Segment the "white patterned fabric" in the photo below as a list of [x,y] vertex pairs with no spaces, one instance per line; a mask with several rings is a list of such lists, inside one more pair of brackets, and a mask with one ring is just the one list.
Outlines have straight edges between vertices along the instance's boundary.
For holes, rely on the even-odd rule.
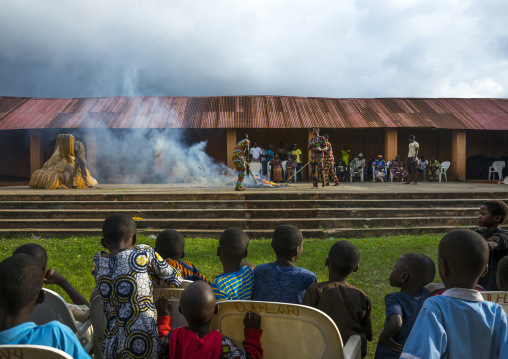
[[97,287],[100,293],[107,322],[102,348],[105,358],[160,358],[162,354],[157,332],[155,308],[152,297],[152,281],[148,274],[148,269],[155,273],[161,281],[166,282],[167,286],[179,287],[182,279],[179,271],[170,266],[156,253],[154,249],[146,245],[137,245],[121,252],[110,258],[103,257],[100,251],[95,255],[93,261],[92,274],[96,281]]

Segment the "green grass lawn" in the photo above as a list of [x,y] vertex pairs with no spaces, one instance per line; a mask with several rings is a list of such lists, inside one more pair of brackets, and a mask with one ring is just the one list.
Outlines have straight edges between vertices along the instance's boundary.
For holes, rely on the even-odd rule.
[[[383,327],[384,315],[384,295],[398,290],[389,286],[388,277],[398,257],[407,252],[419,252],[427,255],[437,263],[437,248],[442,235],[422,235],[420,236],[394,236],[358,239],[350,239],[359,249],[361,253],[359,270],[351,275],[349,283],[363,290],[371,299],[373,307],[373,328],[374,338],[368,348],[368,357],[373,358],[377,339]],[[80,238],[73,238],[63,239],[1,239],[0,244],[0,261],[10,255],[20,245],[31,242],[41,244],[48,253],[48,268],[56,268],[58,272],[68,279],[71,284],[86,297],[90,296],[94,288],[95,282],[90,272],[91,262],[94,254],[102,249],[99,238],[94,237]],[[221,264],[216,256],[217,240],[196,238],[196,239],[186,239],[186,259],[195,264],[208,278],[213,279],[213,276],[222,272]],[[303,253],[296,265],[312,270],[317,275],[318,281],[325,281],[328,277],[327,269],[324,265],[329,248],[337,239],[310,239],[305,241]],[[255,265],[268,262],[275,261],[275,257],[271,248],[269,240],[254,240],[250,242],[247,260]],[[138,242],[154,246],[155,240],[140,235]],[[60,288],[53,286],[47,287],[60,293],[66,300],[70,300]],[[437,275],[435,282],[441,282]]]

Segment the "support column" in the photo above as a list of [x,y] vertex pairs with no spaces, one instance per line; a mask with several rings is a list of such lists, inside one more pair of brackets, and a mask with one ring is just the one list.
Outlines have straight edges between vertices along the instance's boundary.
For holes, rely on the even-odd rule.
[[[309,131],[308,129],[308,136],[307,145],[309,144],[311,139],[314,138],[314,135],[311,128]],[[310,163],[309,166],[307,166],[307,174],[308,172],[307,178],[310,180],[308,181],[312,181],[311,167]],[[311,152],[309,149],[308,154],[308,161],[310,162],[311,160]]]
[[451,164],[452,174],[452,178],[457,181],[465,181],[466,177],[466,130],[453,130],[452,135],[452,159]]
[[232,158],[234,149],[236,147],[237,141],[236,133],[236,129],[227,129],[226,141],[227,143],[227,154],[226,152],[227,160],[227,166],[233,169],[237,169],[233,162]]
[[164,146],[165,140],[163,134],[157,131],[154,137],[154,170],[156,174],[163,174],[164,172]]
[[31,131],[30,134],[30,176],[37,170],[43,167],[43,154],[41,140],[41,136],[39,131]]
[[396,159],[395,158],[397,154],[397,128],[386,128],[385,131],[385,142],[384,157],[386,161],[390,161],[394,159]]
[[97,142],[95,133],[88,133],[85,135],[86,157],[87,167],[92,176],[93,177],[97,177],[97,155],[96,142]]

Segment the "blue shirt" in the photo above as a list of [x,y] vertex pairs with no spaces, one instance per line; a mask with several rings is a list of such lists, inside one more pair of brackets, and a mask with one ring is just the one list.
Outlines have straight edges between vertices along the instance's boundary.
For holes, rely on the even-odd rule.
[[56,321],[52,321],[39,326],[32,322],[26,322],[4,331],[0,332],[0,345],[10,344],[19,345],[23,344],[30,345],[43,345],[59,349],[67,353],[76,359],[91,359],[90,355],[86,352],[75,335],[70,328]]
[[316,275],[310,271],[306,269],[294,266],[281,266],[274,262],[258,265],[254,270],[255,283],[254,286],[253,299],[259,301],[281,302],[288,303],[301,304],[304,296],[309,285],[317,282]]
[[491,359],[506,358],[508,354],[508,318],[499,304],[485,301],[478,291],[460,288],[453,288],[445,291],[441,296],[435,296],[427,299],[424,304],[403,349],[400,359],[413,359],[456,358],[465,359]]
[[[386,310],[385,323],[391,315],[400,315],[402,318],[402,329],[392,338],[399,344],[404,345],[409,335],[420,310],[422,307],[424,302],[430,295],[426,288],[422,288],[416,296],[412,296],[401,292],[397,292],[389,294],[385,297],[385,306]],[[376,346],[375,359],[388,358],[399,358],[401,354],[392,351],[383,346],[380,342]]]
[[250,300],[252,297],[252,290],[254,282],[254,276],[252,271],[248,266],[243,266],[240,271],[232,273],[225,273],[217,276],[213,282],[212,287],[215,293],[217,302],[225,300]]

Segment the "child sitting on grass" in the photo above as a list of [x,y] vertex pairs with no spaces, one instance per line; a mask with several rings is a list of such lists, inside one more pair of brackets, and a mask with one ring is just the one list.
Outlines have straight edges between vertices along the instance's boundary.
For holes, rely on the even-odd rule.
[[371,302],[365,293],[346,282],[350,274],[357,271],[360,257],[359,249],[349,241],[338,241],[332,245],[325,263],[328,268],[330,280],[310,285],[305,294],[302,304],[319,309],[329,315],[336,324],[345,344],[351,335],[358,335],[362,338],[361,356],[365,357],[367,353],[367,340],[372,341],[372,311]]
[[506,220],[508,213],[508,207],[504,202],[497,200],[490,200],[482,203],[478,220],[479,225],[482,227],[475,230],[478,233],[487,241],[490,250],[489,261],[489,266],[487,274],[483,277],[479,279],[478,284],[488,291],[498,291],[496,280],[498,262],[504,257],[508,255],[508,231],[498,227]]
[[30,255],[36,259],[40,264],[43,270],[44,284],[49,285],[55,284],[61,287],[67,294],[72,301],[73,305],[69,304],[69,307],[76,320],[83,322],[87,320],[89,316],[89,305],[86,299],[62,276],[53,268],[47,270],[47,262],[48,258],[46,250],[40,245],[33,243],[28,243],[19,247],[14,251],[13,256],[22,253]]
[[217,255],[222,263],[224,272],[216,277],[212,284],[217,301],[230,300],[250,300],[252,297],[252,290],[254,282],[254,276],[249,263],[242,260],[247,257],[248,252],[249,238],[247,234],[239,228],[231,227],[222,232],[219,241],[219,246],[217,249]]
[[70,328],[56,321],[52,321],[39,326],[29,320],[29,316],[37,304],[44,302],[44,291],[42,291],[43,279],[40,263],[33,257],[27,254],[22,253],[7,258],[0,263],[0,344],[5,345],[9,344],[16,345],[26,344],[31,345],[43,345],[59,349],[78,359],[86,359],[90,358]]
[[188,286],[180,296],[180,310],[188,323],[188,327],[182,327],[171,330],[172,319],[170,318],[171,304],[167,298],[161,298],[155,303],[158,317],[157,321],[159,333],[164,351],[170,358],[198,358],[202,359],[231,358],[262,358],[263,352],[260,341],[261,333],[261,317],[257,314],[252,312],[246,313],[244,320],[245,327],[244,332],[245,338],[243,342],[244,350],[237,348],[230,339],[218,331],[210,331],[209,327],[213,315],[216,310],[216,301],[214,293],[209,284],[202,281],[197,281]]
[[254,270],[254,278],[255,276],[253,299],[259,301],[279,302],[301,304],[307,288],[312,284],[318,282],[315,274],[306,269],[295,266],[295,263],[300,256],[303,250],[303,237],[300,230],[296,227],[291,225],[283,225],[276,228],[274,232],[271,244],[276,256],[275,262],[258,265]]
[[497,278],[497,282],[498,290],[501,291],[508,291],[508,256],[500,260],[498,264]]
[[489,250],[487,243],[479,234],[467,229],[459,229],[447,233],[440,242],[438,252],[438,267],[440,276],[447,289],[442,295],[429,298],[425,301],[415,322],[412,330],[405,344],[400,358],[404,359],[431,358],[459,358],[463,359],[474,358],[498,358],[505,357],[508,352],[508,318],[499,304],[484,300],[481,294],[474,289],[479,278],[487,273],[488,268]]
[[185,239],[181,233],[173,229],[168,229],[160,233],[156,239],[155,250],[168,264],[181,272],[183,279],[193,281],[200,280],[207,281],[204,275],[200,272],[198,268],[188,261],[181,260],[185,257]]
[[152,297],[152,283],[148,274],[149,267],[161,281],[165,281],[167,285],[180,286],[182,279],[178,272],[170,266],[150,247],[146,245],[136,245],[137,238],[135,221],[128,214],[113,214],[104,221],[102,230],[104,238],[100,242],[109,252],[98,252],[93,259],[92,274],[96,280],[96,284],[100,294],[107,321],[103,344],[103,353],[105,358],[130,357],[159,358],[161,350],[156,331],[156,315]]
[[391,286],[401,288],[400,292],[388,294],[385,298],[385,302],[386,314],[384,328],[380,335],[375,355],[375,359],[390,358],[399,358],[403,347],[424,302],[430,295],[425,286],[433,281],[435,276],[435,264],[430,258],[422,254],[416,253],[407,253],[399,258],[395,265],[394,270],[390,273],[389,281]]

